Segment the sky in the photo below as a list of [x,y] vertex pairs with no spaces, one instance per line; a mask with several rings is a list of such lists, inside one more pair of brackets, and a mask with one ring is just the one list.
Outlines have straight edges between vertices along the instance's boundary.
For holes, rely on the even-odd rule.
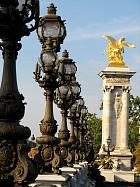
[[[104,52],[108,43],[102,36],[105,34],[109,34],[118,40],[121,36],[125,36],[127,42],[134,43],[137,47],[133,49],[129,48],[125,48],[124,59],[125,63],[131,70],[137,72],[131,79],[131,84],[132,88],[131,93],[135,96],[140,96],[140,0],[118,0],[116,1],[108,0],[40,0],[40,16],[43,16],[47,14],[47,8],[51,2],[57,7],[57,15],[60,15],[63,20],[66,20],[67,35],[61,47],[61,51],[57,54],[60,58],[63,52],[66,48],[69,53],[69,57],[75,61],[77,66],[77,72],[76,74],[77,80],[81,85],[81,95],[84,99],[89,112],[91,113],[95,113],[99,116],[103,115],[99,109],[102,99],[102,79],[98,76],[99,72],[103,70],[108,66],[108,62]],[[19,52],[17,63],[17,76],[19,92],[23,94],[27,103],[26,108],[25,115],[20,124],[30,127],[32,132],[36,137],[41,135],[39,125],[40,121],[43,119],[45,110],[45,99],[43,93],[44,92],[35,81],[33,77],[33,73],[41,51],[41,45],[36,34],[35,30],[29,37],[25,37],[21,39],[22,48]],[[54,104],[54,116],[57,121],[58,129],[60,128],[61,120],[60,111]],[[2,77],[3,60],[1,56],[0,65],[0,77]]]

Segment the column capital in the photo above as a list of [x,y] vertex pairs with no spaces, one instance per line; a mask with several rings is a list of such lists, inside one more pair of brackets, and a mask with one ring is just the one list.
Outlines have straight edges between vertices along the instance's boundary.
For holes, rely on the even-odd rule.
[[111,92],[114,88],[114,86],[105,85],[103,88],[103,91],[106,92]]
[[123,86],[122,89],[123,92],[128,93],[130,92],[131,88],[131,86]]

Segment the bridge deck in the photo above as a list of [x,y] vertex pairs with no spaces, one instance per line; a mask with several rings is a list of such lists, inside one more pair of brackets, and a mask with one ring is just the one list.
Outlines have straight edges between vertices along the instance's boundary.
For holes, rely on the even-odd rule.
[[135,183],[121,182],[114,182],[116,183],[110,182],[105,182],[105,186],[108,187],[140,187],[140,183],[138,184],[139,183]]

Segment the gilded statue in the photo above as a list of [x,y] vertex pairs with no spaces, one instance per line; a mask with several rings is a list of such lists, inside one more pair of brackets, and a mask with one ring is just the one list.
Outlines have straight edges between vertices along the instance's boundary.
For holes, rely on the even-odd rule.
[[125,42],[125,37],[121,37],[118,41],[113,38],[114,37],[107,35],[102,36],[109,41],[109,44],[108,44],[106,49],[107,57],[110,63],[110,65],[124,65],[123,56],[122,54],[124,53],[124,47],[135,48],[135,45],[134,44]]

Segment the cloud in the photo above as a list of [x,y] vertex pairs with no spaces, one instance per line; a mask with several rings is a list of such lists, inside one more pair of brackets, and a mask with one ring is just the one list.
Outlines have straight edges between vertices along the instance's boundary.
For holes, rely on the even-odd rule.
[[136,34],[140,33],[140,23],[139,25],[140,19],[135,16],[132,16],[128,17],[123,17],[112,19],[108,22],[93,24],[85,26],[81,28],[76,28],[73,30],[68,31],[69,34],[67,38],[66,39],[67,42],[82,40],[87,40],[101,38],[102,35],[106,33],[110,34],[115,36],[121,34]]

